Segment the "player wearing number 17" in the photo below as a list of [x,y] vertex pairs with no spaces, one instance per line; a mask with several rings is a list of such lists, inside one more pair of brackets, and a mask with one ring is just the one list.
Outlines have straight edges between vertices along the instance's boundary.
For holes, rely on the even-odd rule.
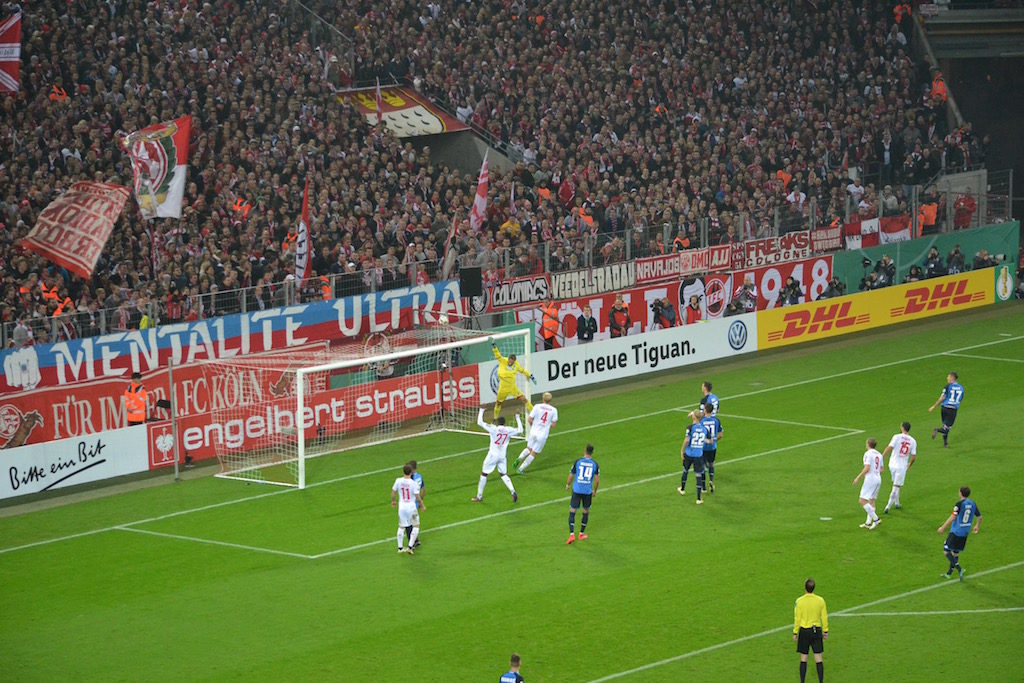
[[495,419],[499,417],[503,403],[506,399],[511,398],[524,402],[528,413],[532,411],[533,406],[516,385],[516,374],[518,373],[528,377],[530,381],[536,384],[534,376],[517,362],[515,353],[506,357],[501,354],[492,337],[491,344],[493,353],[498,362],[497,376],[499,381],[493,415]]
[[[565,544],[572,544],[576,539],[583,540],[587,539],[586,529],[593,495],[597,493],[599,482],[599,467],[597,463],[592,457],[595,447],[591,444],[587,444],[584,456],[576,460],[571,468],[566,484],[566,490],[571,489],[572,493],[568,519],[570,534]],[[579,536],[574,535],[576,512],[581,506],[583,510]]]
[[480,407],[478,418],[478,425],[489,433],[490,441],[490,447],[484,461],[481,475],[479,480],[477,496],[472,498],[472,502],[481,502],[488,475],[497,468],[501,479],[512,495],[513,502],[517,502],[518,496],[510,478],[507,474],[507,450],[510,438],[523,433],[522,425],[519,415],[515,415],[517,426],[514,428],[506,426],[504,417],[498,417],[495,424],[490,424],[483,422],[484,408]]
[[964,387],[958,381],[958,373],[950,372],[947,376],[947,383],[936,402],[929,408],[929,412],[933,412],[935,408],[941,403],[941,414],[942,426],[932,429],[932,438],[934,439],[937,433],[942,433],[944,446],[948,448],[948,435],[956,419],[957,413],[965,393]]

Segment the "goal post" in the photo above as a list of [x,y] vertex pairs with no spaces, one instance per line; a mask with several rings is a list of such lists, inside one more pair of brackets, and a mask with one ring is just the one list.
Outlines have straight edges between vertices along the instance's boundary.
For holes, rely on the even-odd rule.
[[[221,466],[220,477],[305,488],[308,480],[307,461],[311,458],[369,445],[417,436],[428,432],[475,430],[478,407],[493,402],[496,386],[496,364],[488,339],[493,339],[503,357],[514,353],[524,368],[529,369],[533,343],[533,326],[491,333],[448,325],[435,325],[389,335],[371,334],[361,343],[349,343],[331,350],[264,357],[254,356],[210,363],[208,373],[243,373],[248,380],[239,384],[254,389],[229,410],[211,413],[211,418],[220,425],[235,425],[234,433],[224,428],[225,439],[216,447]],[[531,383],[521,376],[516,384],[529,401]]]

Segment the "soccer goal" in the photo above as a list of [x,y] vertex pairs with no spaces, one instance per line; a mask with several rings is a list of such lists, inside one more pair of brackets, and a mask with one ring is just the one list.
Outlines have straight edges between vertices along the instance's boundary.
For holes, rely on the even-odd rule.
[[[219,477],[305,488],[307,459],[363,446],[408,438],[439,430],[474,431],[478,408],[493,397],[496,386],[495,362],[489,341],[492,337],[504,357],[514,353],[528,369],[533,336],[529,328],[491,334],[449,325],[436,325],[388,335],[372,333],[364,342],[323,350],[212,361],[205,367],[208,383],[234,387],[236,394],[228,406],[211,409],[211,424],[220,437],[216,448],[221,467]],[[519,388],[530,399],[529,381],[522,381]]]

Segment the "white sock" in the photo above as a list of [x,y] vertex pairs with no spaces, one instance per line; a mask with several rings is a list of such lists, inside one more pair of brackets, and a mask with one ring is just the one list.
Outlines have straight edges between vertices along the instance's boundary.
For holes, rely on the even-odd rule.
[[900,491],[901,487],[895,485],[893,492],[894,500],[894,504],[899,506],[900,502]]
[[483,492],[487,481],[487,477],[485,475],[481,475],[478,485],[478,490],[477,497],[482,499]]
[[868,507],[868,511],[872,522],[878,521],[879,517],[877,516],[876,511],[874,506],[869,504]]
[[524,448],[519,455],[518,458],[520,460],[527,457],[530,452],[529,448]]
[[866,523],[871,523],[877,518],[873,506],[869,503],[865,503],[861,506],[867,513]]
[[397,537],[398,549],[401,550],[403,549],[404,533],[404,528],[399,525],[397,533]]
[[410,537],[409,546],[412,547],[414,546],[417,540],[419,534],[420,528],[417,526],[413,526]]
[[501,479],[502,481],[511,493],[515,493],[514,485],[511,480],[507,474],[502,474]]
[[525,459],[521,464],[519,468],[520,472],[524,471],[535,458],[535,455],[528,455]]

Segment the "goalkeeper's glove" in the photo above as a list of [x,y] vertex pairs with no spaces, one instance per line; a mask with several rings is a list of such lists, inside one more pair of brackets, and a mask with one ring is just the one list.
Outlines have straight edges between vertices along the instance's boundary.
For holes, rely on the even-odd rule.
[[492,347],[496,348],[496,345],[493,337],[489,337],[488,341],[489,341]]
[[533,374],[530,374],[529,377],[530,381],[535,385],[537,384],[535,378]]

